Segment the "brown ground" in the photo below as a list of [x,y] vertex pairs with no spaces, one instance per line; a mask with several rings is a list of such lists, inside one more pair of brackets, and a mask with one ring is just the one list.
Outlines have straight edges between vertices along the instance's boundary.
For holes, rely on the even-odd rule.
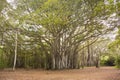
[[13,72],[14,71],[3,70],[5,71],[0,71],[0,80],[120,80],[120,70],[118,70],[114,68],[110,67],[102,67],[99,69],[97,69],[93,67],[89,67],[89,68],[82,69],[76,70],[78,69],[72,70],[67,70],[51,71],[35,70],[17,70]]

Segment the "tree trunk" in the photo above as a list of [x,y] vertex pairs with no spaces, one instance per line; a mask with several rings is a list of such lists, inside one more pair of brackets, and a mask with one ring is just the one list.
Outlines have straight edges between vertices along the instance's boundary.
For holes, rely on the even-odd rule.
[[15,48],[14,53],[15,51],[14,57],[14,61],[13,70],[15,70],[17,57],[17,43],[18,31],[16,31],[15,40]]

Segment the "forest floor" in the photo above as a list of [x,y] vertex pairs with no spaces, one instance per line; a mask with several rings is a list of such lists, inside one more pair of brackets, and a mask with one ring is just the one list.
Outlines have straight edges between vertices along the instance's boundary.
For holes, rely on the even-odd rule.
[[50,71],[42,70],[29,70],[17,69],[16,71],[4,70],[0,71],[0,80],[120,80],[120,70],[116,69],[112,67],[102,67],[98,69],[94,67],[90,67],[88,68],[82,69],[66,70],[58,70],[52,71],[48,70]]

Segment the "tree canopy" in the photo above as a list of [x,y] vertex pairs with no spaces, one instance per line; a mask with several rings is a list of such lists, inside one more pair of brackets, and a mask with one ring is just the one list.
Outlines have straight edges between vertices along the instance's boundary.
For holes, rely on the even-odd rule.
[[[101,55],[95,55],[101,53],[97,47],[93,49],[91,47],[96,44],[97,46],[97,42],[102,41],[103,36],[111,32],[115,29],[117,28],[119,31],[119,24],[118,24],[120,12],[119,14],[120,1],[106,0],[75,0],[77,1],[71,0],[16,0],[10,3],[11,2],[8,3],[4,0],[0,2],[3,3],[0,7],[0,32],[0,47],[1,45],[0,54],[1,52],[0,57],[2,57],[0,61],[0,64],[2,64],[2,67],[12,67],[14,63],[15,65],[14,66],[21,68],[21,67],[26,68],[34,68],[55,69],[62,69],[79,68],[89,64],[92,65],[98,64],[99,63],[94,60],[99,61],[99,56]],[[89,62],[90,60],[96,63],[93,63]],[[111,17],[114,13],[115,15],[116,16]],[[91,56],[95,58],[93,60]],[[119,41],[118,37],[117,38]]]

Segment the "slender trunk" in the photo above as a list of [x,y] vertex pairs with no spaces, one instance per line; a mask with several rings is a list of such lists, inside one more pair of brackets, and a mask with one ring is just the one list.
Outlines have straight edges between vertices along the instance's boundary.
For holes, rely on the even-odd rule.
[[82,70],[84,68],[85,64],[85,54],[84,47],[82,53],[82,59],[81,64]]
[[52,55],[52,69],[55,69],[55,65],[56,61],[55,62],[55,57],[56,56]]
[[88,53],[87,51],[88,56],[87,61],[87,66],[91,66],[90,61],[91,63],[91,58],[90,60],[91,56],[90,53],[90,49],[89,40],[87,43],[89,45],[87,47],[88,51],[87,49]]
[[100,66],[100,55],[98,53],[96,60],[96,68],[99,68]]
[[14,53],[15,51],[14,57],[14,61],[13,70],[15,70],[16,65],[17,53],[17,42],[18,32],[16,30],[15,41],[15,48]]

